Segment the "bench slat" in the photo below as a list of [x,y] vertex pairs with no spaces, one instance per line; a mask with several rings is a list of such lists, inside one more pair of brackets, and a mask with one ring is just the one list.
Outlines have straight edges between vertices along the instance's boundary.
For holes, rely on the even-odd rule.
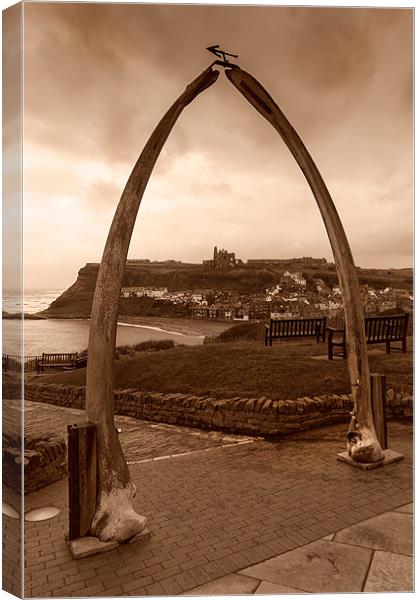
[[326,317],[318,317],[320,318],[296,319],[270,319],[269,325],[266,325],[267,329],[267,334],[265,339],[265,343],[271,345],[272,339],[277,339],[293,337],[305,337],[314,336],[323,340],[325,340],[326,323]]

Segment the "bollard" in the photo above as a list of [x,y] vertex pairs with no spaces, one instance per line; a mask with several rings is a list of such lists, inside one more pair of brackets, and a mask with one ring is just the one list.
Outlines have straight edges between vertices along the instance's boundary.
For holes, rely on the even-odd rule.
[[384,451],[388,448],[387,437],[386,408],[386,378],[385,374],[375,373],[370,374],[371,398],[371,403],[374,425],[378,440],[381,447]]
[[97,459],[96,436],[96,427],[89,423],[71,425],[67,426],[68,436],[68,468],[69,472],[68,485],[69,509],[69,540],[74,540],[86,536],[89,532],[92,520],[96,511],[97,499]]

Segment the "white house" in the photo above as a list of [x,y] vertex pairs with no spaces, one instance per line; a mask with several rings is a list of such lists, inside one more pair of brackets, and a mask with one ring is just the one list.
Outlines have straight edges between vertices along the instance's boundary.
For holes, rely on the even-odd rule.
[[306,286],[306,280],[300,272],[292,272],[286,271],[283,275],[284,278],[286,278],[290,279],[297,285],[304,287]]

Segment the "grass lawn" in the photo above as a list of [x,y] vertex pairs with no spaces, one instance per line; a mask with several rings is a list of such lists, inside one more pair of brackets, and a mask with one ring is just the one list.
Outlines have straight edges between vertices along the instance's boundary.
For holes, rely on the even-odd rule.
[[[338,359],[333,362],[312,358],[321,355],[326,355],[327,349],[326,344],[317,344],[313,341],[285,341],[275,344],[270,348],[257,341],[234,342],[210,344],[192,347],[183,346],[152,353],[140,353],[130,358],[122,358],[115,363],[115,389],[133,388],[146,391],[175,392],[212,395],[219,398],[236,396],[251,397],[266,396],[272,399],[293,399],[307,395],[311,396],[329,393],[345,394],[350,392],[346,361]],[[412,392],[413,356],[409,339],[409,352],[405,354],[398,352],[369,357],[371,371],[386,373],[388,387]],[[86,369],[51,373],[35,379],[40,383],[59,383],[78,385],[85,385]]]

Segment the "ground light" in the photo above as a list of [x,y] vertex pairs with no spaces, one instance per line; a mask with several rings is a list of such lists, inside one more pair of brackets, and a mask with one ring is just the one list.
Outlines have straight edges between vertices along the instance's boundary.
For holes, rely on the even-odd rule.
[[2,514],[11,518],[17,519],[19,518],[19,514],[16,509],[11,506],[11,505],[4,501],[2,501]]
[[25,521],[34,522],[43,521],[48,520],[57,516],[61,512],[58,508],[49,506],[51,507],[44,507],[28,511],[25,515]]

